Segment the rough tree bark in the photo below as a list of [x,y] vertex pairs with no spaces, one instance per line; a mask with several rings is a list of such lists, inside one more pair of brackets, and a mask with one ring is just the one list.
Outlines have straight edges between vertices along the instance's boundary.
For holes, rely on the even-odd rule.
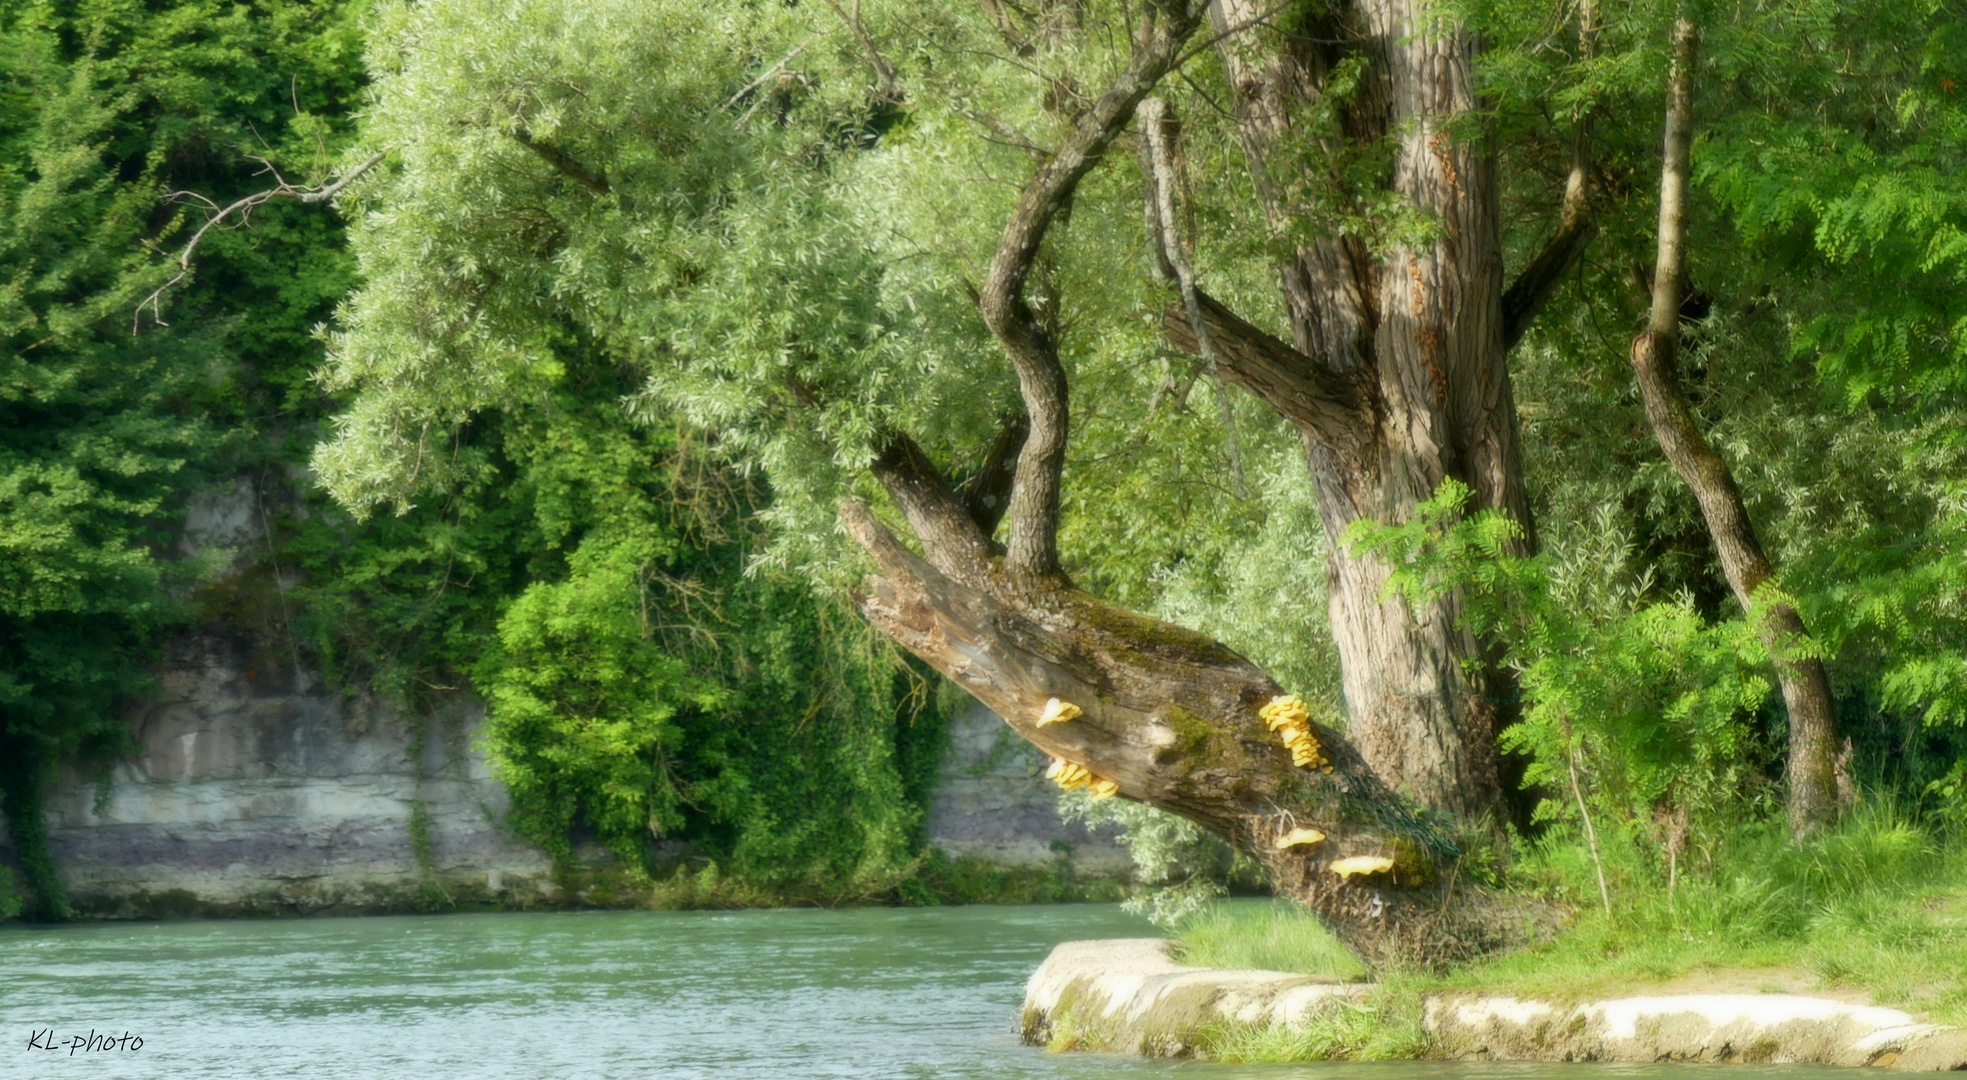
[[[1505,355],[1592,236],[1580,169],[1557,233],[1505,292],[1494,151],[1486,147],[1470,73],[1477,44],[1465,25],[1442,21],[1425,0],[1356,0],[1324,6],[1303,23],[1262,38],[1228,33],[1272,15],[1264,0],[1220,0],[1213,8],[1245,156],[1273,230],[1287,235],[1303,209],[1285,195],[1303,174],[1379,140],[1394,141],[1393,189],[1432,224],[1431,239],[1372,251],[1357,237],[1329,233],[1299,245],[1279,271],[1294,341],[1264,334],[1205,294],[1199,305],[1224,377],[1248,388],[1297,426],[1303,437],[1326,535],[1329,618],[1341,659],[1350,734],[1371,767],[1427,808],[1473,816],[1497,810],[1501,795],[1494,738],[1500,706],[1514,700],[1513,683],[1458,621],[1459,600],[1451,594],[1420,613],[1384,595],[1389,570],[1378,558],[1348,552],[1342,538],[1354,520],[1403,521],[1450,476],[1474,489],[1476,509],[1500,509],[1526,525],[1525,547],[1534,546],[1516,442],[1516,414]],[[1350,60],[1366,67],[1332,131],[1306,127],[1337,69]],[[1201,344],[1185,309],[1170,307],[1163,323],[1176,346],[1196,352]],[[1582,34],[1595,22],[1587,6]]]
[[[1484,949],[1516,935],[1521,917],[1457,878],[1459,853],[1433,820],[1408,808],[1345,737],[1308,722],[1314,753],[1299,762],[1259,712],[1284,691],[1248,661],[1206,637],[1096,600],[1073,587],[1060,568],[1057,544],[1060,478],[1070,419],[1068,386],[1053,329],[1036,315],[1025,293],[1048,229],[1204,19],[1204,7],[1192,4],[1144,7],[1125,70],[1078,116],[1060,147],[1040,161],[1003,233],[978,300],[979,310],[1017,372],[1026,415],[1008,420],[979,476],[960,494],[904,431],[884,434],[871,468],[906,520],[921,553],[906,547],[864,504],[843,503],[841,519],[878,567],[856,599],[874,625],[987,704],[1028,741],[1110,785],[1112,793],[1179,813],[1267,863],[1282,890],[1313,909],[1364,957],[1438,962]],[[1299,411],[1352,431],[1369,408],[1368,385],[1353,371],[1316,366],[1279,377],[1311,395]],[[1281,349],[1296,363],[1301,357],[1198,296],[1213,327],[1227,327],[1226,350]],[[1082,711],[1067,722],[1040,724],[1054,698]],[[1007,493],[1008,543],[992,538]],[[1260,371],[1264,356],[1246,358],[1243,369]]]
[[[1676,21],[1666,111],[1657,253],[1648,326],[1632,343],[1630,357],[1650,425],[1663,452],[1697,500],[1731,588],[1743,609],[1756,614],[1756,594],[1775,574],[1758,538],[1729,466],[1706,440],[1678,383],[1677,368],[1687,231],[1686,199],[1692,132],[1692,74],[1699,32],[1685,15]],[[1768,603],[1760,628],[1770,647],[1787,711],[1789,736],[1787,812],[1791,831],[1801,838],[1833,820],[1837,812],[1835,711],[1827,675],[1821,660],[1807,654],[1808,632],[1800,615],[1790,603]]]
[[[1342,736],[1313,724],[1312,733],[1332,770],[1294,766],[1291,752],[1268,729],[1258,710],[1285,691],[1247,660],[1205,636],[1102,602],[1059,581],[1040,589],[990,549],[983,533],[960,516],[960,503],[916,449],[885,452],[876,471],[888,489],[908,492],[903,504],[924,554],[907,549],[864,505],[843,504],[842,520],[880,568],[856,600],[874,625],[985,703],[1023,737],[1053,757],[1080,765],[1115,785],[1118,795],[1182,815],[1267,864],[1281,892],[1307,906],[1366,960],[1441,963],[1495,947],[1523,935],[1522,914],[1456,878],[1458,851],[1432,823],[1408,809]],[[1386,868],[1356,875],[1334,872],[1333,864],[1354,856],[1388,860]],[[1053,698],[1083,710],[1075,720],[1038,726]],[[1276,844],[1297,829],[1314,829],[1323,838],[1279,849]]]

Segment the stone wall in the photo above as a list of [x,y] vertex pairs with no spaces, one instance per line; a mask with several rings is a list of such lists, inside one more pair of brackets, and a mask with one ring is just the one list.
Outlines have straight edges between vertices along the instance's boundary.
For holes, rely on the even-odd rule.
[[[266,652],[251,638],[208,630],[173,643],[158,673],[159,695],[134,709],[128,722],[138,750],[99,778],[70,773],[51,789],[45,808],[52,846],[77,908],[99,915],[332,913],[418,909],[464,902],[526,907],[563,902],[545,857],[501,827],[507,797],[476,742],[483,708],[462,696],[439,714],[418,722],[374,700],[326,691],[290,658]],[[1076,875],[1126,876],[1130,860],[1111,832],[1060,821],[1056,788],[1042,778],[1043,758],[989,711],[976,705],[953,719],[950,746],[927,823],[928,841],[949,854],[1007,867],[1051,867],[1068,857]]]

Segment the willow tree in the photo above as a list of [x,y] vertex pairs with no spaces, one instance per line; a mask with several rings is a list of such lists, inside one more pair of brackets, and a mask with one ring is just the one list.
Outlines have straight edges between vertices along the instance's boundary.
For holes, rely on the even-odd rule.
[[[1417,0],[1264,8],[1243,2],[793,9],[710,17],[691,4],[448,2],[382,7],[372,32],[375,91],[361,162],[389,158],[344,194],[367,284],[339,313],[326,382],[354,396],[315,466],[339,499],[360,510],[407,502],[450,479],[480,409],[549,406],[559,343],[600,350],[648,378],[631,410],[679,414],[774,481],[775,557],[847,581],[866,616],[1058,760],[1061,776],[1183,815],[1267,861],[1281,884],[1365,951],[1439,957],[1498,941],[1507,920],[1458,879],[1451,815],[1493,811],[1499,794],[1483,645],[1460,627],[1452,593],[1417,611],[1383,594],[1388,569],[1341,543],[1354,520],[1403,520],[1446,478],[1466,483],[1481,505],[1527,520],[1506,354],[1590,232],[1573,198],[1514,284],[1504,281],[1497,154],[1474,74],[1478,34]],[[1342,736],[1246,657],[1205,636],[1106,601],[1076,586],[1066,546],[1075,448],[1093,432],[1103,457],[1142,457],[1142,433],[1111,433],[1125,389],[1158,359],[1167,372],[1145,414],[1202,380],[1248,388],[1257,403],[1218,398],[1230,490],[1244,490],[1243,445],[1288,432],[1314,478],[1326,577],[1350,723]],[[1317,618],[1300,597],[1283,596],[1279,620]],[[1207,167],[1234,145],[1246,167],[1237,175]],[[1198,358],[1188,379],[1167,361],[1170,345]],[[839,525],[861,554],[830,542]]]

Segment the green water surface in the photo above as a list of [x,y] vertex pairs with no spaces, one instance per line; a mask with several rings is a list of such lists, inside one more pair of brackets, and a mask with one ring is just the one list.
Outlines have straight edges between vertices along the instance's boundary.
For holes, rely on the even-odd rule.
[[[0,1077],[322,1078],[683,1078],[926,1077],[1400,1080],[1745,1080],[1826,1070],[1397,1063],[1370,1065],[1235,1066],[1078,1054],[1054,1055],[1019,1045],[1013,1026],[1025,979],[1055,943],[1072,939],[1154,936],[1153,927],[1106,904],[1038,907],[509,914],[0,927]],[[50,1028],[58,1041],[90,1032],[139,1036],[142,1048],[71,1053],[28,1048],[35,1032]]]

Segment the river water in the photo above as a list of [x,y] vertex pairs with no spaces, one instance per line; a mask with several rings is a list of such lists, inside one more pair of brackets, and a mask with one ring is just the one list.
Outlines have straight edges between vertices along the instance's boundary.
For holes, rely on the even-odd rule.
[[[1807,1070],[1681,1067],[1519,1066],[1412,1063],[1306,1066],[1237,1066],[1079,1054],[1054,1055],[1019,1045],[1013,1026],[1024,980],[1055,943],[1073,939],[1153,935],[1153,927],[1106,904],[1044,907],[492,914],[290,920],[102,924],[0,929],[0,1077],[264,1078],[285,1077],[500,1080],[866,1077],[1223,1080],[1230,1077],[1281,1080],[1748,1080]],[[134,1038],[117,1049],[69,1052],[67,1039],[92,1032]]]

